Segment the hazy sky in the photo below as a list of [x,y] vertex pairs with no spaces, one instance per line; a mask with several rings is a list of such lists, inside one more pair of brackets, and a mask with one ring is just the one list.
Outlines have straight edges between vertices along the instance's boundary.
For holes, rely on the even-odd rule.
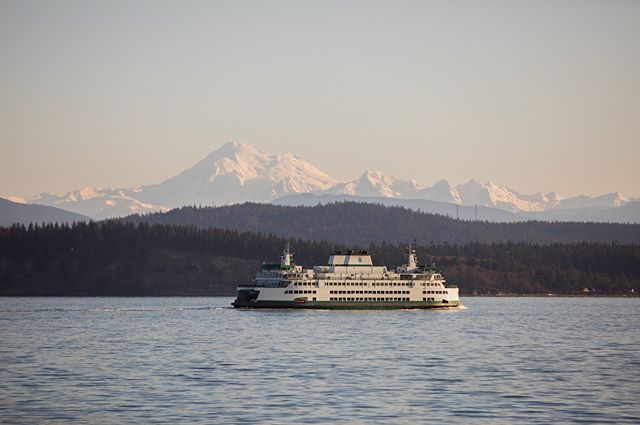
[[291,151],[339,179],[353,180],[366,169],[376,169],[401,178],[413,178],[429,184],[443,177],[456,184],[472,178],[500,183],[526,193],[555,190],[563,195],[596,194],[617,190],[632,196],[640,196],[640,1],[478,1],[172,1],[1,1],[0,11],[0,196],[34,194],[41,191],[60,193],[87,185],[129,187],[158,182],[187,168],[227,141],[247,142],[269,153]]

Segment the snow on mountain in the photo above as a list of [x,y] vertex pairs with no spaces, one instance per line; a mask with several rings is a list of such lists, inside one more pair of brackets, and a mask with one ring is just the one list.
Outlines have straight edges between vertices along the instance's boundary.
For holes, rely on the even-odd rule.
[[418,198],[441,202],[445,202],[457,204],[463,204],[458,191],[455,187],[451,186],[447,180],[441,179],[434,184],[433,186],[422,189],[418,191]]
[[618,192],[614,192],[594,197],[590,197],[585,195],[581,195],[565,199],[557,203],[554,207],[560,209],[594,208],[607,208],[618,207],[626,204],[632,200],[629,199]]
[[63,196],[64,202],[72,202],[91,199],[104,196],[104,193],[100,191],[100,190],[90,186],[85,186],[84,188],[74,191],[68,193]]
[[505,186],[497,185],[491,182],[482,184],[472,179],[466,183],[456,186],[462,204],[467,205],[476,205],[492,207],[496,207],[514,212],[521,211],[541,211],[545,209],[546,198],[541,194],[529,196],[523,196]]
[[247,144],[227,143],[190,168],[176,176],[156,185],[142,187],[135,197],[145,202],[170,206],[178,206],[194,204],[223,204],[248,201],[263,202],[288,193],[310,192],[324,190],[338,183],[338,181],[302,159],[290,153],[274,155],[268,155]]
[[377,170],[368,170],[357,179],[353,181],[345,183],[340,183],[321,193],[358,196],[372,196],[377,197],[400,198],[410,197],[419,191],[423,187],[414,180],[405,181],[388,176]]
[[563,199],[554,192],[526,195],[504,186],[490,182],[482,183],[472,179],[465,183],[453,186],[443,179],[438,181],[432,186],[426,187],[413,180],[401,180],[384,174],[379,171],[367,171],[359,179],[346,183],[340,183],[330,189],[315,193],[322,194],[343,195],[367,197],[411,199],[420,199],[469,206],[477,206],[501,209],[512,212],[540,212],[552,209],[603,208],[614,208],[627,203],[631,200],[616,192],[596,197],[579,196],[574,198]]
[[131,189],[101,189],[88,186],[59,196],[43,193],[27,199],[12,197],[13,201],[25,203],[37,203],[61,208],[95,218],[103,218],[155,211],[162,211],[186,205],[217,205],[244,202],[266,202],[289,195],[309,193],[325,196],[335,195],[376,199],[398,199],[436,202],[464,206],[498,209],[512,213],[531,214],[537,217],[538,213],[562,210],[567,210],[552,217],[574,217],[574,210],[618,208],[633,201],[616,192],[595,197],[581,196],[563,199],[553,192],[527,195],[491,182],[481,183],[472,179],[465,183],[453,186],[445,180],[440,180],[428,187],[414,180],[402,180],[374,170],[367,171],[354,181],[340,182],[304,160],[290,153],[278,154],[267,154],[250,145],[239,143],[226,143],[190,168],[160,183]]
[[134,190],[108,188],[104,189],[89,187],[67,193],[61,196],[44,193],[26,199],[26,203],[46,205],[60,208],[97,219],[101,219],[138,213],[144,213],[158,211],[165,211],[169,208],[143,203],[136,199]]
[[131,189],[102,189],[87,187],[60,196],[43,193],[21,201],[60,207],[98,219],[154,211],[162,211],[186,205],[200,205],[223,204],[248,201],[265,202],[286,194],[321,191],[336,185],[338,181],[302,159],[290,153],[271,155],[264,153],[249,145],[238,143],[227,143],[187,170],[158,184]]
[[544,195],[539,193],[534,195],[522,195],[504,186],[500,186],[490,182],[483,184],[473,179],[454,187],[444,179],[437,181],[432,187],[425,187],[414,180],[402,180],[385,175],[379,171],[367,171],[359,179],[346,183],[340,183],[329,189],[319,193],[324,194],[411,199],[423,199],[432,201],[445,202],[461,205],[476,205],[502,209],[513,212],[522,211],[542,211],[550,204],[558,202],[555,194]]

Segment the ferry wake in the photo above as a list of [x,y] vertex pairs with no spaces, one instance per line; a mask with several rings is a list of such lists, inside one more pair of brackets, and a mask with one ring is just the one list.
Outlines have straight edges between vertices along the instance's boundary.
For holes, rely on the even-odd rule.
[[370,253],[363,251],[338,251],[329,257],[327,265],[319,265],[307,270],[295,263],[288,245],[283,252],[279,263],[263,264],[252,283],[239,286],[237,290],[237,297],[232,304],[235,308],[296,308],[319,309],[409,309],[456,308],[460,306],[457,286],[447,285],[441,273],[433,265],[419,265],[415,250],[409,245],[406,263],[392,271],[385,266],[377,266],[373,264]]

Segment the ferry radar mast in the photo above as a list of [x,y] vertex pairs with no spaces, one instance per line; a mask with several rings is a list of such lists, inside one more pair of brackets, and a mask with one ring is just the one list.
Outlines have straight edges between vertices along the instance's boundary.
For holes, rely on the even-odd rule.
[[287,242],[282,254],[281,259],[281,267],[283,268],[287,268],[291,266],[292,262],[293,253],[290,251],[290,247],[289,242]]
[[410,242],[408,249],[408,255],[407,270],[413,270],[417,268],[417,262],[418,264],[416,252],[412,247],[412,245]]

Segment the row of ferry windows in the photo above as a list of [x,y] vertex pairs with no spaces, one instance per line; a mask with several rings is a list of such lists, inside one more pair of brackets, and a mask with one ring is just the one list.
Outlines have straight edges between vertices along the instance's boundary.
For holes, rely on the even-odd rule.
[[[368,286],[368,283],[364,282],[326,282],[325,285],[328,286]],[[388,282],[372,282],[370,286],[414,286],[410,283]]]
[[447,291],[423,291],[423,294],[443,294],[447,293]]
[[[328,286],[368,286],[368,283],[364,282],[326,282],[325,285]],[[383,282],[373,282],[371,286],[414,286],[409,283]],[[311,281],[307,282],[302,281],[300,282],[294,282],[293,285],[296,286],[315,286],[315,283]],[[427,286],[440,286],[439,283],[430,282],[425,284]]]
[[356,291],[329,290],[330,294],[410,294],[410,291],[403,291],[405,290],[397,291],[360,291],[354,290]]
[[410,301],[410,299],[408,298],[391,297],[379,298],[353,298],[347,297],[345,298],[339,297],[335,298],[330,298],[330,301]]
[[287,290],[283,293],[288,294],[316,294],[316,290]]

